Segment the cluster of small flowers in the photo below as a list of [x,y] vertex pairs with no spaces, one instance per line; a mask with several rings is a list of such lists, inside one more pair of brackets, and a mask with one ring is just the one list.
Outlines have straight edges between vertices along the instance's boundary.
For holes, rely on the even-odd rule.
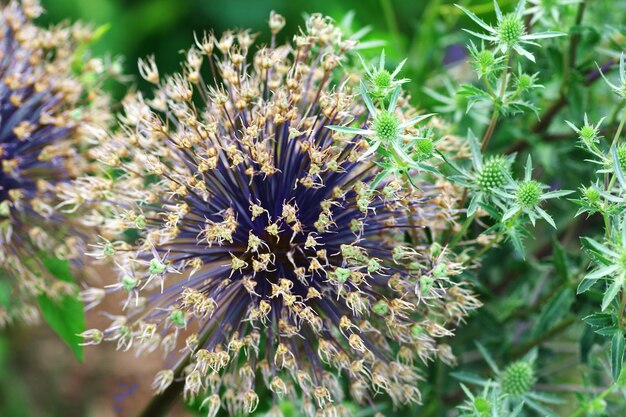
[[[227,32],[218,38],[211,33],[196,38],[196,45],[187,51],[183,73],[162,77],[153,57],[139,63],[142,76],[156,87],[153,99],[134,94],[125,99],[120,129],[111,135],[102,130],[103,144],[94,154],[116,174],[114,179],[85,178],[80,194],[87,200],[102,201],[108,212],[117,214],[102,226],[111,235],[135,228],[141,237],[133,244],[111,238],[95,246],[92,256],[116,261],[120,280],[105,290],[90,288],[83,296],[94,307],[109,293],[124,294],[123,310],[106,330],[92,329],[82,334],[87,345],[113,340],[120,349],[178,355],[174,366],[157,374],[153,387],[160,394],[183,378],[185,398],[204,397],[209,417],[223,408],[233,415],[252,412],[259,404],[259,379],[276,401],[286,397],[300,402],[303,416],[344,416],[342,380],[348,380],[351,397],[359,403],[370,403],[374,394],[387,393],[396,405],[419,402],[420,363],[438,358],[447,363],[455,362],[450,346],[442,342],[479,303],[459,276],[464,268],[456,255],[427,239],[451,227],[460,195],[447,181],[416,179],[417,187],[405,187],[397,176],[379,177],[384,168],[364,157],[369,144],[361,132],[346,134],[328,127],[356,124],[366,128],[371,107],[353,92],[357,74],[341,67],[358,42],[344,37],[331,20],[315,13],[291,44],[277,45],[276,36],[286,22],[274,12],[270,17],[271,43],[252,52],[255,35],[247,31]],[[415,120],[414,110],[398,92],[387,115],[405,129]]]
[[36,0],[23,0],[0,5],[0,248],[0,277],[8,304],[0,304],[0,326],[13,321],[33,322],[39,315],[31,302],[35,296],[42,294],[55,298],[63,294],[76,293],[76,288],[69,283],[56,280],[41,263],[44,258],[51,257],[75,260],[81,257],[85,248],[77,219],[72,219],[59,204],[63,202],[63,194],[70,185],[70,180],[93,170],[93,163],[78,154],[88,147],[87,134],[92,127],[105,125],[110,119],[107,96],[99,92],[100,79],[111,69],[101,59],[85,59],[78,47],[93,38],[93,30],[83,25],[61,25],[46,30],[37,26],[31,21],[44,11]]

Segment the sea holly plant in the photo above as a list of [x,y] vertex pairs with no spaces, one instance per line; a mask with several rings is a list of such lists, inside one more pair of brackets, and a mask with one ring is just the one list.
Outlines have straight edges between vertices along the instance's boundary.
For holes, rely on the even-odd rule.
[[578,134],[581,147],[589,152],[591,158],[587,160],[595,166],[596,179],[590,186],[581,188],[581,198],[572,200],[581,207],[577,214],[598,215],[602,217],[604,224],[604,235],[600,238],[586,236],[581,238],[581,245],[591,260],[591,267],[578,286],[577,292],[581,294],[598,288],[602,294],[599,312],[589,315],[584,319],[599,335],[610,338],[610,365],[613,379],[617,380],[622,370],[625,345],[626,323],[624,318],[626,306],[626,182],[625,174],[626,162],[626,146],[620,139],[626,119],[623,93],[626,89],[626,72],[623,53],[620,58],[617,77],[618,83],[612,82],[600,71],[602,77],[608,86],[618,97],[618,103],[615,114],[621,111],[622,115],[618,126],[611,140],[603,137],[600,132],[604,119],[595,124],[590,123],[586,114],[581,128],[572,123],[567,124]]
[[562,197],[571,194],[573,191],[563,190],[544,192],[550,187],[540,183],[532,178],[532,162],[530,154],[526,163],[523,180],[511,183],[505,187],[505,191],[495,190],[494,192],[500,195],[505,201],[508,200],[507,208],[503,215],[501,220],[505,222],[515,216],[521,215],[525,215],[534,226],[537,219],[542,218],[556,229],[557,227],[553,219],[546,211],[541,208],[541,203],[550,199]]
[[488,33],[478,33],[464,28],[464,30],[474,36],[493,43],[500,52],[504,53],[508,57],[508,51],[513,50],[522,56],[534,62],[535,58],[533,54],[524,48],[527,46],[540,46],[536,41],[543,39],[556,37],[565,35],[564,33],[548,31],[537,33],[527,33],[524,16],[526,1],[524,0],[519,1],[514,12],[504,15],[499,6],[497,0],[494,0],[494,8],[497,19],[497,23],[495,27],[488,24],[481,19],[472,12],[459,5],[456,6],[460,9],[483,29]]
[[399,64],[393,72],[389,73],[384,67],[385,57],[383,52],[378,65],[369,70],[363,61],[367,76],[370,92],[365,82],[361,81],[359,87],[360,95],[369,113],[370,119],[364,128],[360,128],[345,126],[329,125],[328,129],[350,135],[359,135],[366,140],[369,147],[360,157],[361,161],[366,160],[375,154],[374,162],[384,168],[375,180],[374,185],[389,175],[398,174],[409,182],[413,183],[412,175],[408,174],[411,170],[437,172],[435,168],[424,162],[433,157],[434,147],[433,139],[426,128],[421,129],[422,134],[409,133],[409,130],[415,131],[415,126],[433,116],[433,114],[420,114],[402,121],[396,111],[402,91],[401,86],[407,79],[395,80],[403,64]]
[[[482,410],[484,414],[470,413],[463,414],[469,416],[492,416],[494,406],[499,413],[497,416],[513,416],[520,415],[522,408],[531,409],[543,416],[556,417],[556,413],[549,408],[549,404],[560,404],[558,399],[540,392],[534,389],[537,379],[535,368],[535,363],[537,359],[537,350],[533,349],[522,358],[512,362],[502,369],[497,365],[495,360],[483,346],[478,344],[478,348],[493,375],[492,379],[466,372],[456,372],[452,375],[466,383],[483,387],[483,394],[477,397],[465,386],[463,390],[469,398],[473,400],[474,411]],[[464,410],[473,410],[465,404]],[[475,398],[483,398],[478,403]]]

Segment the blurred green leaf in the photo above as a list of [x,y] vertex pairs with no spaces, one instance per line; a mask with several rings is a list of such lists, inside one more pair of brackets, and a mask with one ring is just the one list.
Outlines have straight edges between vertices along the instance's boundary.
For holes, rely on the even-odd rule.
[[613,336],[611,344],[611,369],[613,378],[616,382],[621,374],[625,346],[624,339],[624,335],[622,330],[618,330]]
[[[75,297],[67,295],[63,295],[59,300],[53,299],[45,295],[39,295],[38,300],[42,315],[45,320],[49,325],[69,347],[80,362],[84,360],[83,346],[80,346],[81,338],[77,335],[85,330],[85,316],[83,304]],[[74,282],[68,261],[55,258],[46,258],[41,261],[51,274],[62,281],[69,282]]]
[[540,334],[546,331],[556,323],[568,313],[574,300],[574,294],[572,289],[568,287],[565,287],[551,298],[543,309],[540,315],[534,330],[536,334]]

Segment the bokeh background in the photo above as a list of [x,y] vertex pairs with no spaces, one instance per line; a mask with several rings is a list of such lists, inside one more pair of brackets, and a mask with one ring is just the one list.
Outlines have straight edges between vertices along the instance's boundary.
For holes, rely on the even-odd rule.
[[[109,85],[118,100],[128,88],[149,91],[149,85],[138,77],[137,59],[154,53],[161,73],[172,73],[180,68],[181,52],[193,44],[193,33],[211,29],[217,34],[231,28],[248,28],[261,34],[258,44],[266,40],[269,12],[274,10],[287,18],[287,26],[278,36],[292,36],[303,21],[303,14],[316,12],[331,16],[339,21],[352,12],[351,30],[356,31],[366,26],[372,28],[366,39],[383,41],[390,68],[407,57],[403,76],[413,79],[409,86],[414,104],[431,109],[434,100],[425,93],[423,87],[439,81],[443,72],[457,78],[459,71],[471,74],[468,65],[462,65],[467,35],[459,29],[469,22],[453,4],[461,3],[489,21],[493,18],[493,2],[489,0],[126,0],[40,0],[48,12],[38,20],[43,25],[56,24],[66,20],[88,22],[96,26],[110,25],[109,31],[93,46],[93,54],[124,57],[124,70],[129,80]],[[86,364],[79,365],[64,344],[44,326],[8,330],[0,333],[0,417],[96,417],[133,416],[150,400],[152,376],[161,368],[161,359],[144,357],[139,361],[130,353],[115,352],[110,345],[85,349]],[[514,258],[510,252],[503,254],[495,251],[482,277],[495,288],[493,297],[505,300],[485,308],[478,319],[471,319],[457,341],[469,345],[481,334],[501,335],[499,324],[492,318],[508,308],[512,311],[519,307],[520,297],[503,298],[505,293],[512,294],[513,281],[523,283],[525,278],[535,273],[533,265]],[[533,143],[533,159],[539,161],[547,173],[575,190],[571,180],[582,174],[576,168],[557,164],[572,148]],[[624,15],[625,0],[593,0],[596,15],[607,21]],[[528,129],[518,129],[512,124],[494,138],[497,147],[504,149],[513,144],[507,137],[520,138]],[[559,363],[554,365],[570,371],[563,380],[569,383],[580,380],[580,370],[571,363]],[[579,120],[586,98],[581,96],[580,100],[573,100],[569,120]],[[552,236],[543,234],[530,244],[541,253],[542,247],[551,248]],[[451,398],[449,403],[419,415],[442,416],[458,398]],[[436,381],[449,372],[439,364],[431,367],[429,378]],[[104,317],[89,313],[87,327],[95,327],[104,321]],[[179,404],[172,416],[192,416],[197,414]],[[558,349],[573,349],[566,334],[559,342]],[[558,80],[541,79],[548,89],[558,90]],[[503,9],[511,10],[517,0],[498,0]],[[519,150],[527,148],[533,137],[520,139]],[[560,217],[570,220],[574,208],[570,205]],[[561,56],[558,45],[554,49],[555,60],[548,65],[558,64]],[[380,47],[364,52],[366,58],[380,53]],[[93,275],[106,279],[107,272],[94,270]],[[473,351],[464,359],[481,360]],[[580,328],[575,329],[571,339],[579,338]],[[297,410],[290,409],[285,415],[298,416]],[[504,266],[500,259],[513,259]],[[550,171],[551,167],[560,167],[561,172]],[[566,238],[576,244],[576,235]],[[623,12],[614,12],[619,3]],[[606,57],[590,57],[601,62]]]

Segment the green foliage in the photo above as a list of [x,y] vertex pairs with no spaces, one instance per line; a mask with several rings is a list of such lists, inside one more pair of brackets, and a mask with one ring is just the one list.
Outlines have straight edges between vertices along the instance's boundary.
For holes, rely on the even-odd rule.
[[[84,308],[82,302],[78,300],[76,296],[67,295],[63,295],[58,299],[53,299],[42,293],[38,298],[42,316],[48,324],[68,346],[72,351],[77,359],[82,362],[84,359],[83,347],[81,346],[82,338],[78,335],[85,330],[85,319]],[[55,277],[62,281],[74,283],[74,279],[70,270],[68,261],[55,258],[46,258],[41,260],[48,271]]]

